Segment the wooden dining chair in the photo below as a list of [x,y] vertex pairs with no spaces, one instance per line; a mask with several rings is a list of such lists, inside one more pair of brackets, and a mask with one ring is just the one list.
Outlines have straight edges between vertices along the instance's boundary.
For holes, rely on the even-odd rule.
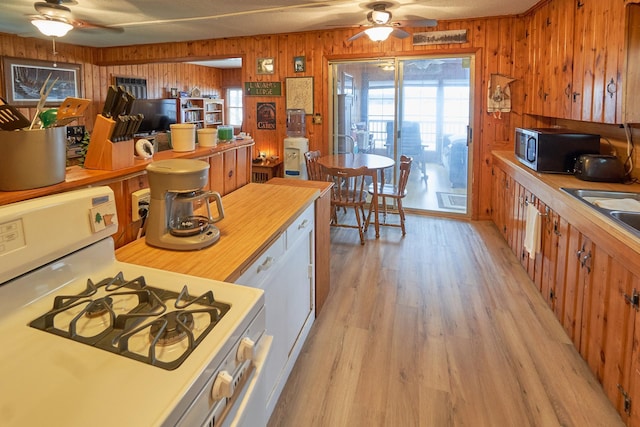
[[320,151],[310,151],[305,153],[304,153],[307,175],[309,180],[318,181],[326,181],[326,175],[324,175],[323,169],[318,162],[318,158],[322,156]]
[[[363,246],[365,242],[364,236],[366,221],[365,209],[364,208],[367,198],[366,184],[365,179],[372,174],[365,166],[356,169],[348,168],[323,168],[330,181],[335,184],[332,188],[331,199],[332,216],[331,225],[337,227],[355,228],[359,230],[360,241]],[[338,210],[341,208],[353,208],[356,220],[356,224],[345,221],[340,221],[338,217]]]
[[[413,160],[410,156],[401,155],[399,169],[400,171],[397,185],[387,184],[378,187],[378,202],[383,206],[383,220],[379,225],[395,227],[400,227],[402,231],[402,236],[406,235],[405,224],[405,214],[402,202],[407,193],[406,189]],[[396,203],[398,210],[391,213],[398,213],[400,219],[400,223],[387,223],[387,214],[389,213],[386,201],[387,198],[393,199]],[[373,204],[371,202],[365,225],[365,231],[369,224],[373,208]],[[373,185],[368,186],[368,194],[374,195],[374,190]]]

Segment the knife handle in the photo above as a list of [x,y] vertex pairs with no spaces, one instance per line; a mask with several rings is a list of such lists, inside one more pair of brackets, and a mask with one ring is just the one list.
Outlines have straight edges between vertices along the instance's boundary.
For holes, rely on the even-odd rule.
[[102,117],[103,116],[107,118],[112,118],[112,110],[113,110],[117,92],[116,87],[112,85],[108,87],[107,97],[106,98],[102,113]]

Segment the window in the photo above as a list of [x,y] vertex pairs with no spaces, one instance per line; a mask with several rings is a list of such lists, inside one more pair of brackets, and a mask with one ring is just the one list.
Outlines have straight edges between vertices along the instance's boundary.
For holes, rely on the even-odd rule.
[[385,81],[381,82],[370,82],[368,94],[368,103],[367,107],[368,115],[368,131],[372,136],[374,147],[380,149],[386,147],[387,139],[387,127],[386,123],[394,121],[395,95],[395,90],[392,81]]
[[227,124],[238,127],[241,127],[243,123],[243,106],[242,102],[243,98],[243,90],[240,88],[228,88],[226,100],[227,104]]

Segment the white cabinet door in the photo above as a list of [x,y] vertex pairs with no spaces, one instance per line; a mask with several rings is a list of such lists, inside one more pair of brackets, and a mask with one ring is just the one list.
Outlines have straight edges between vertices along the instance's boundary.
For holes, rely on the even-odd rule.
[[265,291],[266,333],[274,338],[265,368],[265,383],[267,392],[266,417],[270,416],[309,332],[315,318],[314,301],[315,291],[314,262],[315,258],[314,225],[314,206],[312,205],[298,217],[293,222],[281,236],[260,256],[253,263],[235,283],[260,288]]
[[298,239],[293,247],[289,248],[287,253],[288,255],[286,265],[286,291],[284,294],[286,298],[286,314],[287,321],[285,325],[285,343],[289,352],[292,350],[305,324],[313,309],[313,295],[314,291],[313,272],[313,227],[302,239]]

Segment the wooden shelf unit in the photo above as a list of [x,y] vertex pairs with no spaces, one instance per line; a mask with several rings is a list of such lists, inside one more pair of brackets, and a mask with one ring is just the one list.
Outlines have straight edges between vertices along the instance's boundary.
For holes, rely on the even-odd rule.
[[197,128],[205,128],[204,113],[204,98],[181,97],[183,98],[177,98],[177,103],[178,123],[195,123]]
[[206,98],[203,100],[204,108],[204,127],[216,127],[224,124],[224,100],[220,99],[212,99]]

